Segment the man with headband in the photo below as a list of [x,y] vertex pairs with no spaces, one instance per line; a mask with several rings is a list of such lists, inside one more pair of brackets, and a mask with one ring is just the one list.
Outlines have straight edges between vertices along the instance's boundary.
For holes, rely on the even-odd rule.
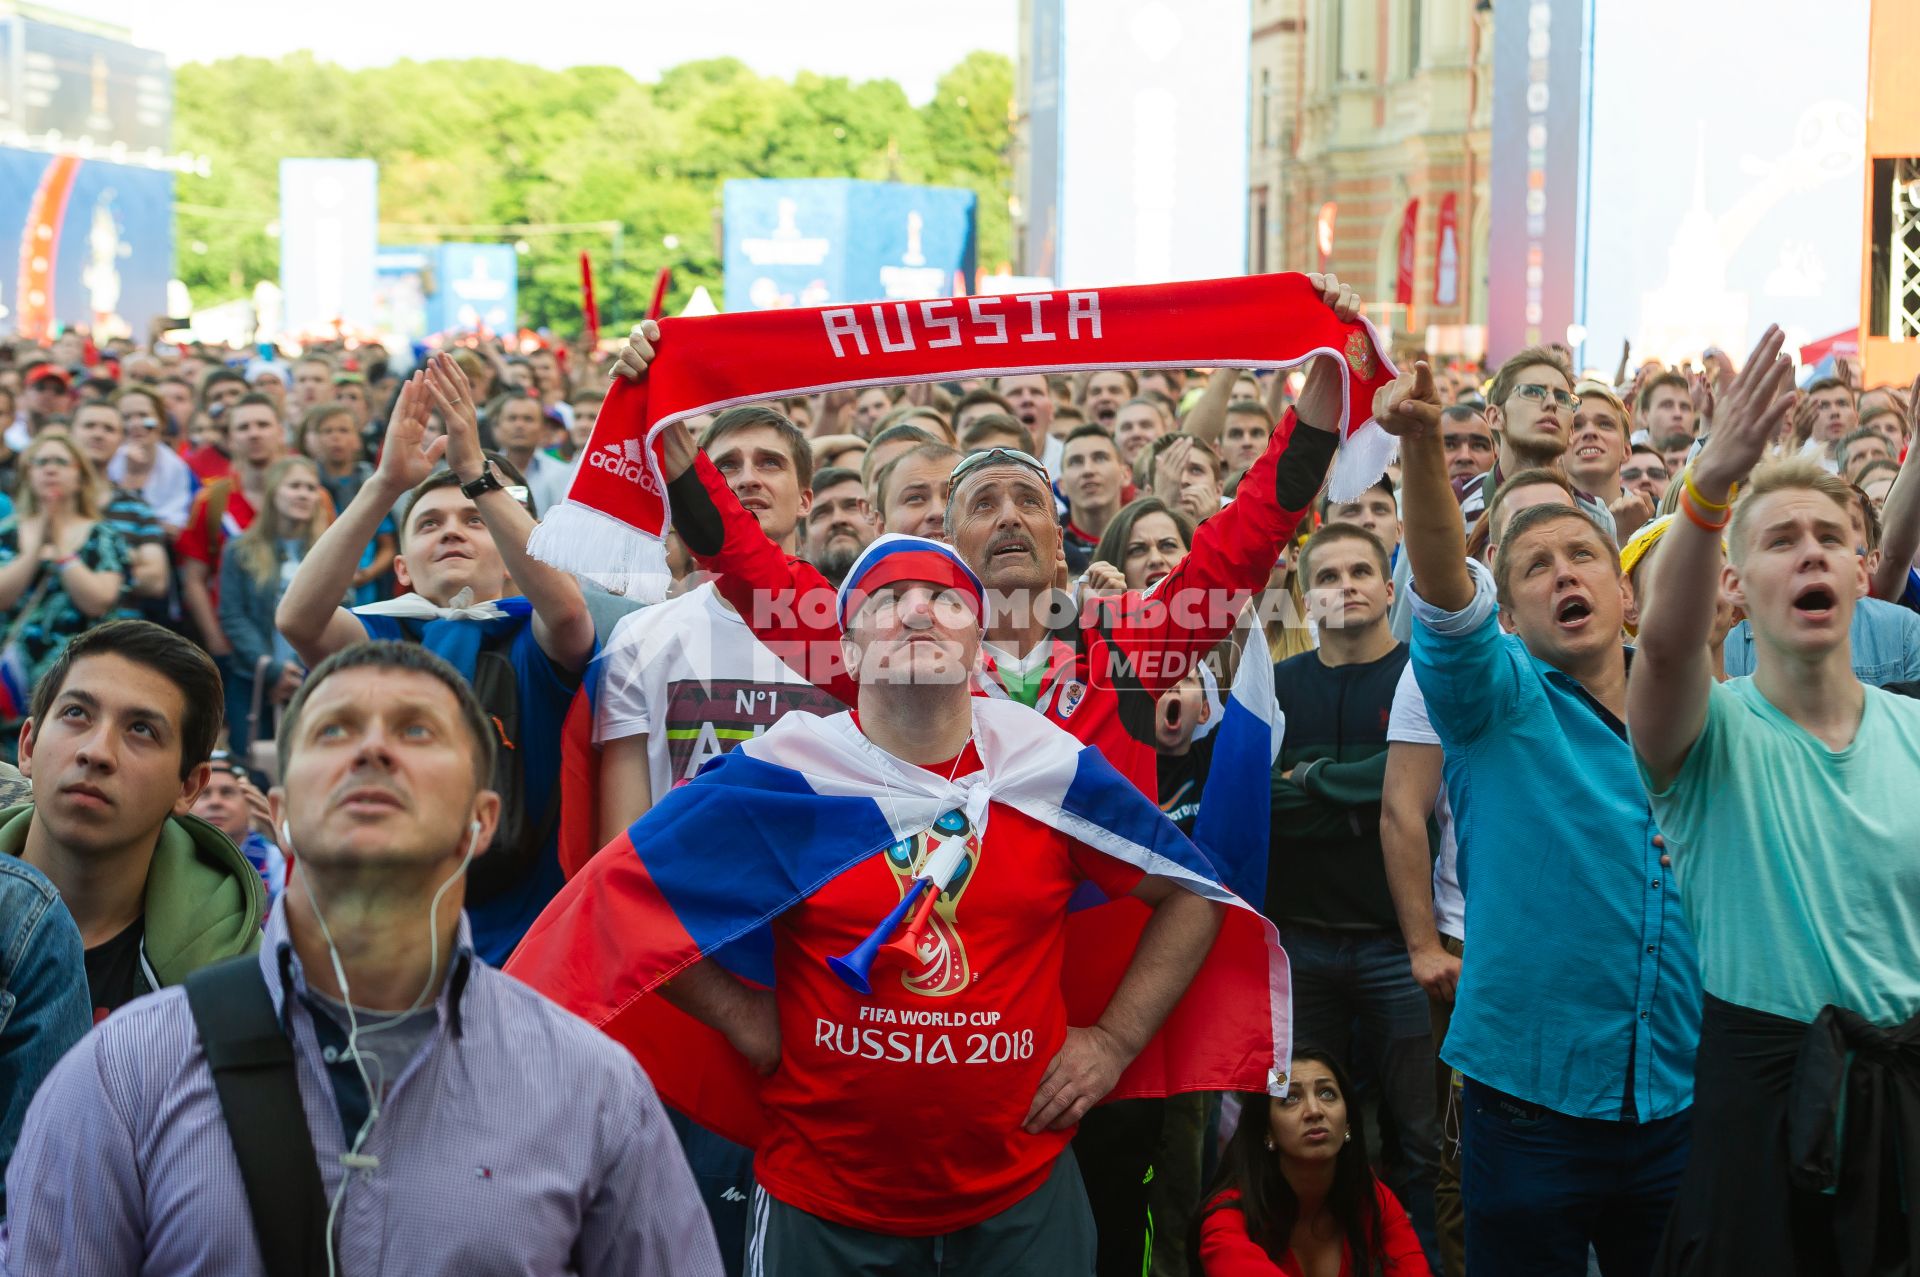
[[[299,867],[268,919],[259,949],[118,1010],[64,1057],[37,1094],[8,1174],[12,1272],[247,1277],[286,1271],[440,1275],[493,1272],[719,1277],[716,1246],[656,1095],[638,1065],[612,1042],[477,958],[463,908],[467,872],[501,819],[502,797],[488,787],[498,731],[453,665],[416,644],[387,641],[353,645],[316,666],[290,704],[278,740],[280,784],[270,793],[273,827]],[[236,1103],[238,1075],[251,1081],[250,1103]],[[263,1134],[280,1156],[257,1159]]]
[[[1114,595],[1077,620],[1052,603],[1062,536],[1048,472],[1040,459],[1008,447],[973,453],[952,469],[947,489],[946,538],[984,585],[989,603],[983,622],[984,659],[974,692],[1026,703],[1101,752],[1147,794],[1158,791],[1152,717],[1154,700],[1188,673],[1199,657],[1230,632],[1241,603],[1266,584],[1274,563],[1322,485],[1339,439],[1344,373],[1337,361],[1314,359],[1300,396],[1225,510],[1200,526],[1188,557],[1150,594]],[[851,705],[855,682],[838,664],[838,633],[827,605],[833,587],[810,565],[773,545],[677,422],[664,432],[665,475],[675,528],[702,567],[717,574],[719,588],[760,637],[816,683]],[[623,377],[640,377],[653,357],[659,327],[650,322],[636,327],[614,370]],[[1313,277],[1322,299],[1345,322],[1359,313],[1361,301],[1332,275]]]
[[[1239,936],[1262,918],[1229,900],[1173,824],[1096,753],[1021,706],[972,695],[985,593],[976,572],[947,544],[890,533],[864,550],[832,600],[845,665],[858,684],[852,713],[789,716],[673,792],[577,876],[531,930],[509,971],[633,1045],[674,1103],[714,1126],[732,1086],[719,1069],[743,1056],[763,1080],[744,1082],[746,1123],[757,1123],[756,1193],[746,1254],[749,1272],[1087,1273],[1094,1262],[1095,1228],[1074,1159],[1060,1157],[1075,1126],[1157,1033],[1207,958],[1228,912]],[[1094,1024],[1070,1029],[1064,984],[1069,906],[1087,895],[1139,899],[1150,917],[1123,977]],[[680,1094],[649,1053],[697,1054],[705,1040],[624,1017],[654,993],[722,1035],[733,1052],[680,1078]],[[770,960],[761,981],[741,979],[763,928]],[[717,837],[725,845],[726,875],[693,863]],[[654,926],[621,925],[636,909],[653,909]],[[1221,937],[1234,971],[1247,952]]]
[[[1235,501],[1197,529],[1190,553],[1151,591],[1110,596],[1077,617],[1053,595],[1062,536],[1049,474],[1039,458],[1001,447],[966,456],[950,473],[945,521],[947,539],[984,585],[988,601],[974,694],[1025,703],[1100,752],[1147,796],[1158,794],[1158,767],[1153,728],[1155,702],[1229,632],[1245,599],[1265,587],[1274,564],[1324,481],[1339,439],[1345,373],[1337,361],[1312,360],[1301,395],[1238,488]],[[771,543],[678,422],[662,433],[669,502],[680,538],[761,640],[816,684],[850,705],[856,697],[855,681],[839,663],[839,633],[826,606],[832,588],[814,568]],[[1148,1226],[1146,1178],[1160,1131],[1156,1106],[1104,1109],[1089,1123],[1079,1142],[1104,1240],[1101,1271],[1138,1271]],[[637,327],[615,366],[617,375],[638,377],[653,357],[658,328],[650,323]],[[1351,320],[1361,308],[1357,296],[1333,276],[1309,276],[1341,321]]]

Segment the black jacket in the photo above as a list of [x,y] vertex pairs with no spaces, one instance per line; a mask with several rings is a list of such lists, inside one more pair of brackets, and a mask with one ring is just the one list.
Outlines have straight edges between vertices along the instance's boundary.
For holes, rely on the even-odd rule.
[[1410,654],[1407,645],[1398,643],[1387,656],[1366,664],[1326,666],[1316,650],[1279,663],[1275,669],[1276,694],[1285,716],[1285,738],[1271,781],[1272,816],[1267,911],[1271,918],[1341,929],[1398,929],[1387,883],[1379,830],[1389,719],[1395,691]]

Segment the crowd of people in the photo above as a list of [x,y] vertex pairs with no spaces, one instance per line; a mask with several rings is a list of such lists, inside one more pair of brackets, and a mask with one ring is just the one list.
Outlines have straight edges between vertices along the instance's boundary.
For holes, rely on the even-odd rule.
[[[1920,1271],[1920,812],[1901,797],[1920,770],[1920,386],[1859,388],[1846,368],[1797,388],[1776,328],[1745,358],[1581,371],[1565,347],[1529,347],[1491,367],[1410,357],[1368,411],[1400,444],[1395,462],[1352,500],[1330,497],[1348,370],[1327,355],[1292,369],[1115,368],[849,388],[738,405],[669,424],[660,438],[673,588],[646,606],[529,554],[529,540],[583,465],[610,377],[636,383],[673,345],[651,321],[609,351],[469,338],[400,359],[372,343],[234,350],[59,339],[0,347],[0,740],[0,1079],[0,1266],[9,1273],[1204,1274],[1888,1274]],[[1319,304],[1351,324],[1362,303],[1334,277],[1310,276]]]

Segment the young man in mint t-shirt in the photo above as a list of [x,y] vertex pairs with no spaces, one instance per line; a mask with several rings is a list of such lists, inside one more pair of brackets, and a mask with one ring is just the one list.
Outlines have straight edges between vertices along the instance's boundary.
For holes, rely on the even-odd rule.
[[[1906,1160],[1920,1142],[1920,920],[1920,704],[1861,684],[1851,669],[1849,624],[1869,582],[1849,531],[1848,486],[1810,459],[1757,464],[1793,404],[1780,330],[1771,327],[1716,412],[1711,439],[1687,473],[1680,513],[1655,564],[1627,698],[1632,742],[1698,947],[1706,998],[1696,1070],[1694,1148],[1656,1271],[1675,1273],[1902,1271],[1917,1263]],[[1750,617],[1757,651],[1753,676],[1714,683],[1707,646],[1719,589]],[[1731,563],[1721,567],[1722,527]]]

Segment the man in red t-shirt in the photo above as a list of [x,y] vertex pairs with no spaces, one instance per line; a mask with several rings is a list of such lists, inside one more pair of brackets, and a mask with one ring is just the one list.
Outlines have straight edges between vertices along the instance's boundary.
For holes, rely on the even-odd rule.
[[249,527],[257,508],[266,501],[266,471],[287,452],[287,441],[278,410],[267,396],[248,393],[226,411],[234,467],[231,475],[208,484],[197,494],[176,546],[181,564],[182,600],[202,635],[204,645],[217,659],[230,656],[232,649],[217,620],[219,568],[226,542]]
[[[1075,1160],[1061,1155],[1076,1125],[1153,1036],[1198,970],[1218,929],[1220,906],[1083,845],[1064,832],[997,801],[989,803],[982,841],[958,811],[835,878],[780,916],[774,926],[775,991],[753,990],[706,958],[662,987],[669,1000],[717,1029],[768,1078],[761,1097],[769,1122],[757,1155],[750,1265],[777,1272],[938,1271],[951,1274],[1086,1273],[1094,1266],[1095,1230]],[[979,656],[982,586],[948,546],[896,536],[870,546],[842,586],[845,660],[859,681],[854,723],[872,746],[945,780],[978,771],[969,676]],[[1153,910],[1126,974],[1096,1025],[1070,1029],[1061,988],[1069,900],[1085,879],[1110,895],[1131,894]],[[876,973],[871,996],[857,995],[830,970],[826,959],[851,951],[902,898],[903,888],[948,838],[966,838],[966,857],[938,898],[919,967]]]

